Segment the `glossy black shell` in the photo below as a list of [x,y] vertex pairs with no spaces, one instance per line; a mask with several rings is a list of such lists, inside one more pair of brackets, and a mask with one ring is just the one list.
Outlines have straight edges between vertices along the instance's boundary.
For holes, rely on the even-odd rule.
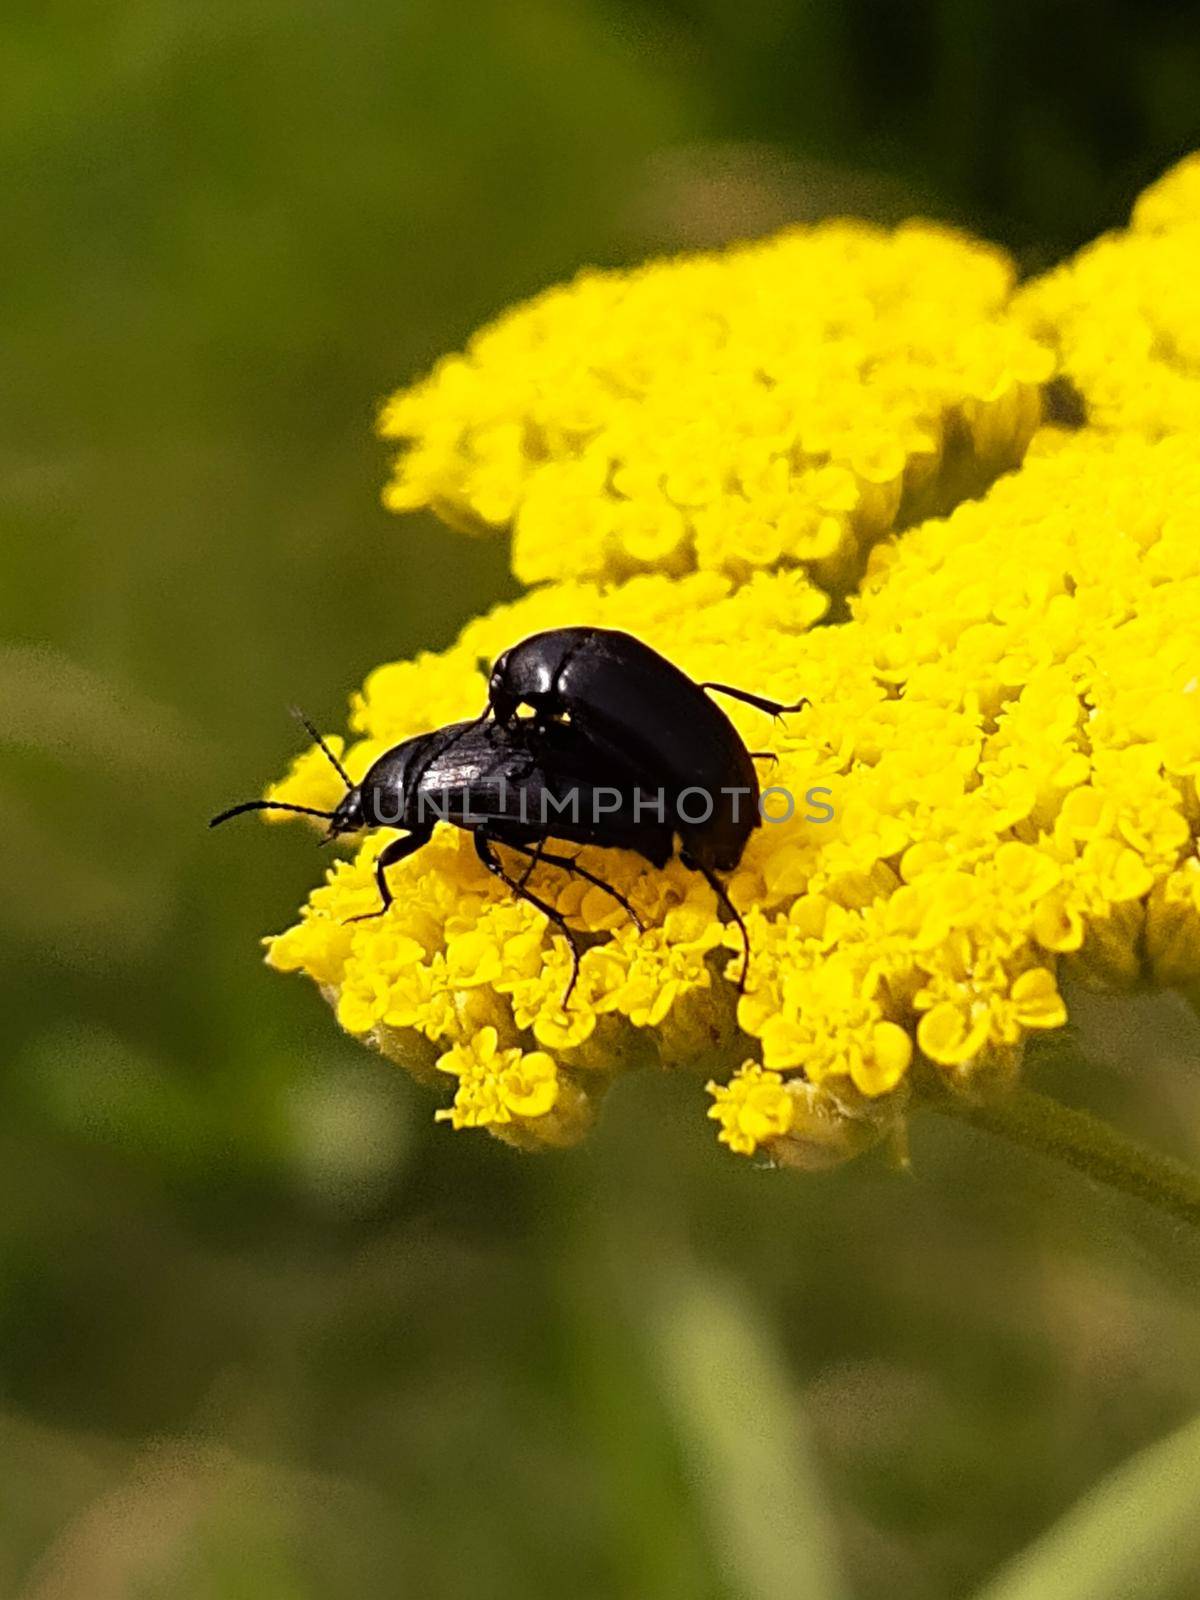
[[672,827],[638,802],[638,786],[597,772],[602,765],[593,749],[572,726],[556,724],[544,729],[519,719],[511,727],[479,720],[459,723],[407,740],[385,753],[370,768],[357,789],[359,810],[366,826],[386,826],[420,830],[441,819],[470,830],[485,822],[492,838],[528,843],[544,838],[633,850],[659,867],[673,854]]
[[[569,627],[535,634],[507,650],[495,663],[489,685],[489,704],[499,722],[513,726],[518,706],[529,705],[545,730],[565,717],[601,758],[595,769],[597,782],[639,782],[649,791],[661,786],[666,793],[667,813],[688,857],[707,867],[727,871],[738,865],[750,834],[760,825],[758,783],[753,762],[737,729],[704,688],[635,636],[620,631],[588,627]],[[690,822],[705,811],[703,796],[712,796],[712,815],[706,820]]]

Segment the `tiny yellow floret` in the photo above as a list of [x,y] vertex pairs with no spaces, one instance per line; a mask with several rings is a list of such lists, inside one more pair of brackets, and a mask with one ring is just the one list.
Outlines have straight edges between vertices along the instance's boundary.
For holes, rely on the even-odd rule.
[[707,1115],[720,1123],[719,1140],[737,1153],[751,1156],[760,1146],[788,1134],[793,1120],[793,1102],[780,1073],[766,1070],[751,1061],[742,1066],[727,1086],[710,1082],[706,1087],[715,1100]]

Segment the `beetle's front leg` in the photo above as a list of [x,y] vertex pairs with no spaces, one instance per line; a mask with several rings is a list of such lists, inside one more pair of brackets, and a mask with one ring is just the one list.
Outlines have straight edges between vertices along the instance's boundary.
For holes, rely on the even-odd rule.
[[381,896],[382,904],[378,910],[345,919],[347,924],[381,917],[386,913],[394,899],[386,879],[387,869],[414,853],[430,841],[433,828],[428,828],[391,841],[381,852],[375,863],[375,879]]

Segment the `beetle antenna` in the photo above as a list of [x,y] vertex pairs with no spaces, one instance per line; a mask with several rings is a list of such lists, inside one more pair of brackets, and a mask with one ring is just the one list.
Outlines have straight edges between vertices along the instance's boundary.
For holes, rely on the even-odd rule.
[[342,779],[348,790],[353,789],[353,783],[342,763],[332,751],[313,723],[296,705],[288,707],[292,716],[302,725],[322,751]]
[[333,813],[295,804],[262,800],[254,800],[239,804],[220,813],[210,820],[209,826],[214,827],[238,815],[255,810],[279,810],[316,817],[328,821],[332,819]]

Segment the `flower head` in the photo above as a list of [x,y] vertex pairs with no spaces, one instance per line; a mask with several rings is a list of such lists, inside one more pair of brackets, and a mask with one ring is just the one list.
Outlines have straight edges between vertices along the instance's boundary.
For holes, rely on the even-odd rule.
[[[542,862],[528,880],[586,947],[569,1005],[570,950],[560,932],[483,870],[466,835],[441,825],[431,842],[390,872],[395,901],[383,918],[350,922],[377,904],[372,868],[387,835],[373,834],[316,889],[297,924],[267,944],[272,965],[309,974],[337,1008],[338,1021],[426,1079],[455,1082],[446,1120],[537,1148],[581,1137],[611,1080],[632,1067],[704,1061],[723,1144],[809,1165],[864,1146],[892,1129],[921,1074],[960,1090],[1013,1076],[1027,1038],[1065,1023],[1064,975],[1107,987],[1195,980],[1200,971],[1200,456],[1164,412],[1152,429],[1041,429],[1022,464],[977,497],[947,441],[969,437],[974,463],[1013,464],[1029,436],[1045,356],[1006,314],[1007,269],[994,252],[933,229],[879,232],[838,224],[734,252],[587,278],[513,313],[390,409],[388,428],[412,440],[393,497],[500,524],[516,519],[516,562],[525,576],[560,578],[468,625],[450,651],[376,669],[351,705],[350,773],[397,738],[477,711],[484,690],[476,665],[538,629],[589,623],[633,631],[692,675],[811,704],[773,727],[751,706],[729,708],[748,746],[775,752],[770,782],[795,798],[791,818],[756,830],[727,886],[750,934],[749,981],[736,993],[741,945],[705,883],[676,859],[660,871],[633,854],[589,849],[579,859],[632,902],[645,933],[596,887]],[[849,574],[875,544],[846,621],[822,627],[829,573]],[[957,503],[888,542],[874,543],[925,492]],[[305,756],[272,794],[310,804],[325,775]],[[1185,202],[1168,187],[1140,212],[1167,239]],[[1192,288],[1160,285],[1165,319]]]
[[1001,252],[948,229],[913,223],[892,232],[845,220],[787,232],[731,251],[656,261],[632,272],[587,272],[506,314],[382,410],[381,432],[406,442],[384,500],[395,511],[429,505],[457,527],[513,529],[513,569],[524,582],[713,570],[744,580],[757,570],[802,565],[828,589],[845,589],[858,578],[865,552],[894,526],[977,488],[1019,460],[1039,417],[1039,384],[1051,373],[1051,355],[1010,317],[1006,305],[1013,269]]
[[1161,178],[1137,201],[1130,229],[1102,236],[1061,267],[1029,285],[1016,298],[1017,308],[1031,334],[1056,346],[1062,370],[1079,391],[1091,426],[1116,431],[1132,429],[1153,438],[1200,428],[1200,289],[1195,266],[1200,256],[1200,158],[1193,154]]

